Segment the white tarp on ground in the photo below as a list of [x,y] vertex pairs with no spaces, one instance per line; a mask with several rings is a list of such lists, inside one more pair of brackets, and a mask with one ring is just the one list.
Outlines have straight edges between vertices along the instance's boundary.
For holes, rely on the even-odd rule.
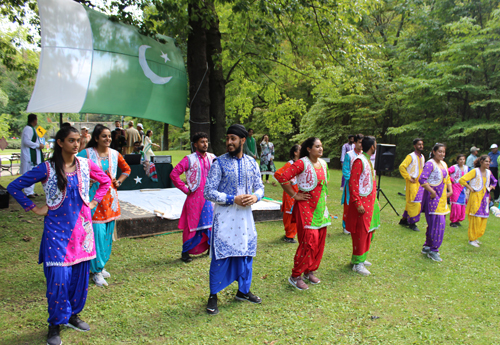
[[[154,189],[127,191],[119,191],[118,194],[120,202],[126,202],[155,214],[160,217],[174,220],[180,218],[182,211],[183,205],[187,196],[177,188],[169,188],[167,189]],[[280,204],[272,202],[261,201],[251,206],[253,211],[260,210],[280,210]]]

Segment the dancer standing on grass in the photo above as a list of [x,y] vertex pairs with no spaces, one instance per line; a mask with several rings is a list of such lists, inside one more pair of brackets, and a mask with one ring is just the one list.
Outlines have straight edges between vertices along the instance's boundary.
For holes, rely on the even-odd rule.
[[[342,147],[340,160],[341,162],[342,167],[343,166],[345,159],[346,154],[351,151],[354,150],[355,146],[355,135],[350,134],[349,136],[348,134],[348,142],[343,145]],[[342,179],[341,186],[341,190],[343,189],[346,183],[345,179],[343,174]]]
[[423,195],[423,189],[420,185],[419,181],[419,177],[422,172],[425,163],[425,159],[422,153],[424,148],[423,139],[417,138],[413,140],[414,152],[408,155],[399,167],[400,174],[406,180],[406,203],[405,210],[399,224],[405,226],[409,226],[410,229],[414,231],[420,231],[416,224],[420,219],[421,207],[421,203]]
[[462,186],[459,182],[460,178],[466,174],[467,174],[469,170],[465,163],[466,159],[464,154],[458,155],[456,160],[457,164],[454,165],[448,169],[452,185],[453,194],[450,198],[451,205],[450,222],[450,227],[455,227],[461,226],[460,221],[463,221],[465,218],[465,205],[467,204],[466,187]]
[[[266,183],[269,183],[269,173],[274,173],[276,170],[274,163],[274,154],[275,152],[273,143],[269,141],[269,137],[266,133],[263,138],[262,142],[260,143],[261,149],[260,164],[260,168],[261,172],[266,172]],[[264,180],[264,177],[261,178]]]
[[346,153],[342,166],[342,173],[345,183],[341,199],[341,205],[344,205],[343,219],[342,222],[343,230],[344,234],[349,235],[350,233],[346,229],[345,223],[348,209],[350,196],[349,191],[349,182],[352,166],[356,157],[362,153],[362,140],[365,136],[362,134],[357,134],[354,139],[354,149]]
[[[90,268],[93,275],[92,279],[98,287],[107,286],[106,278],[110,278],[110,273],[106,271],[105,266],[109,259],[111,254],[115,222],[121,215],[117,189],[130,174],[131,169],[122,156],[117,151],[110,148],[111,140],[111,132],[109,128],[99,124],[95,127],[90,141],[86,149],[80,152],[78,156],[90,159],[94,163],[107,175],[111,178],[112,182],[108,189],[106,194],[99,204],[96,209],[92,211],[92,220],[94,232],[96,249],[96,258],[91,261]],[[92,197],[96,191],[100,187],[98,183],[94,183],[89,191]],[[116,179],[118,166],[122,173],[118,179]]]
[[[283,214],[283,221],[285,229],[285,234],[284,241],[288,243],[298,243],[294,238],[297,233],[296,223],[292,221],[292,212],[295,200],[284,191],[283,192],[281,211]],[[279,180],[283,173],[293,164],[299,159],[301,146],[299,145],[294,145],[290,151],[290,160],[282,168],[278,169],[274,175],[277,180]],[[295,194],[298,190],[296,178],[294,178],[288,182],[285,182],[285,184],[290,184],[292,187]]]
[[[185,262],[192,262],[191,254],[196,255],[204,252],[209,249],[209,243],[213,218],[213,206],[211,202],[205,199],[203,194],[207,177],[213,162],[216,157],[214,154],[207,152],[208,148],[208,134],[203,132],[199,132],[194,134],[192,141],[194,147],[196,151],[182,159],[171,172],[170,177],[175,186],[187,195],[178,225],[179,229],[183,230],[183,244],[181,260]],[[186,177],[186,184],[180,180],[180,176],[184,173]]]
[[[48,317],[49,328],[47,344],[52,345],[61,345],[60,324],[82,331],[90,331],[89,325],[80,319],[78,315],[83,309],[87,298],[90,262],[96,255],[91,216],[91,211],[104,196],[111,183],[109,178],[92,161],[77,157],[80,138],[78,130],[72,127],[65,127],[57,132],[53,155],[50,160],[35,167],[8,185],[8,191],[26,211],[32,210],[36,215],[44,216],[44,227],[39,256],[39,263],[43,263],[47,287]],[[22,189],[36,182],[42,182],[47,204],[41,207],[37,206],[22,193]],[[98,181],[100,186],[94,194],[93,200],[89,197],[90,179]]]
[[[299,245],[296,252],[292,274],[289,278],[289,283],[300,290],[307,290],[308,286],[303,279],[307,279],[312,284],[317,284],[321,281],[315,276],[315,272],[319,267],[323,255],[327,230],[327,226],[331,224],[326,202],[328,191],[327,186],[329,179],[329,172],[326,162],[320,158],[323,153],[322,143],[318,138],[310,137],[301,144],[300,158],[283,173],[278,181],[286,193],[295,200],[292,215],[292,221],[296,222]],[[292,184],[285,184],[297,176],[298,192],[294,191]]]
[[362,145],[363,153],[356,156],[353,163],[349,181],[350,203],[346,219],[346,228],[351,234],[353,248],[352,261],[354,272],[367,276],[371,273],[365,268],[373,265],[366,259],[371,243],[373,233],[379,226],[379,206],[376,197],[376,186],[375,171],[369,157],[375,152],[377,144],[376,139],[372,136],[365,136],[362,140]]
[[478,239],[484,235],[489,214],[490,192],[494,189],[498,182],[489,169],[490,159],[488,155],[481,155],[474,163],[475,168],[460,178],[459,183],[470,191],[469,201],[466,208],[466,214],[468,215],[469,225],[468,230],[469,244],[475,247],[479,247],[480,243]]
[[217,304],[217,294],[237,279],[239,287],[235,299],[260,304],[262,299],[251,293],[250,288],[252,280],[253,258],[256,254],[257,244],[257,235],[251,207],[255,203],[262,199],[264,195],[264,187],[257,162],[251,157],[243,154],[243,146],[248,133],[243,125],[235,124],[228,128],[226,138],[227,153],[217,158],[213,163],[208,176],[204,191],[204,198],[215,203],[213,227],[211,241],[210,294],[206,309],[209,314],[214,315],[219,312]]
[[439,248],[442,243],[446,225],[446,214],[450,213],[447,202],[447,198],[453,194],[447,165],[444,161],[446,149],[445,145],[440,143],[436,143],[431,152],[431,159],[427,161],[420,176],[419,181],[424,191],[422,199],[422,210],[425,214],[427,223],[426,240],[423,246],[422,253],[434,261],[441,262],[442,260],[439,253]]

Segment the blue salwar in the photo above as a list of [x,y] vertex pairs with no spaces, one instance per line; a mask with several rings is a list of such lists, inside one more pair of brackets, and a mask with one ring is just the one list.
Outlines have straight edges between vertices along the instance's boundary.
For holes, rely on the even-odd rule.
[[210,294],[216,294],[231,284],[235,281],[238,281],[239,289],[243,294],[247,294],[250,290],[252,279],[253,267],[252,269],[253,257],[249,256],[239,257],[230,257],[217,260],[215,257],[215,253],[213,250],[211,254],[212,258],[210,269]]
[[188,252],[193,249],[197,247],[200,243],[210,243],[211,228],[208,229],[205,229],[196,231],[194,236],[188,240],[183,243],[183,247],[182,252]]
[[49,317],[47,321],[52,325],[67,324],[71,316],[79,313],[83,310],[86,300],[88,291],[89,273],[90,261],[86,261],[70,266],[44,266],[44,273],[46,278],[47,290],[46,295],[48,303],[48,309]]

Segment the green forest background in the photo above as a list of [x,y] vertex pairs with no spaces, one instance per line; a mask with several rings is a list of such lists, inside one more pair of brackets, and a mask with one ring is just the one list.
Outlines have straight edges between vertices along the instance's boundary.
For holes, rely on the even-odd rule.
[[[226,124],[241,123],[255,130],[257,141],[266,133],[277,147],[277,159],[285,159],[290,146],[310,136],[318,136],[324,144],[326,157],[339,157],[341,146],[350,132],[376,136],[379,143],[398,144],[398,162],[412,149],[411,141],[416,137],[423,137],[428,151],[435,142],[447,143],[447,159],[449,164],[457,153],[467,153],[473,144],[486,152],[492,143],[497,143],[500,121],[498,86],[500,81],[497,67],[500,53],[500,1],[472,0],[460,1],[456,0],[316,1],[261,1],[220,1],[214,3],[214,13],[220,22],[222,54],[216,57],[226,76]],[[25,25],[13,30],[1,25],[0,47],[0,136],[18,136],[26,121],[25,110],[34,85],[39,54],[33,47],[38,43]],[[173,0],[151,1],[128,0],[111,2],[107,7],[96,7],[103,11],[118,10],[117,18],[137,25],[146,24],[157,32],[173,37],[185,55],[189,32],[187,7],[190,0]],[[2,22],[26,23],[27,13],[36,10],[36,2],[2,0]],[[189,140],[189,109],[187,109],[185,126],[179,129],[170,126],[171,147],[176,148]],[[141,119],[147,129],[154,129],[155,142],[159,142],[163,127],[161,123]],[[58,114],[42,115],[41,126],[57,126]],[[119,116],[91,115],[90,121],[113,120]],[[65,118],[78,122],[82,114],[65,114]],[[142,11],[140,17],[132,10],[134,6]],[[206,16],[206,13],[190,13],[191,16]],[[30,21],[36,28],[37,20],[34,16]]]

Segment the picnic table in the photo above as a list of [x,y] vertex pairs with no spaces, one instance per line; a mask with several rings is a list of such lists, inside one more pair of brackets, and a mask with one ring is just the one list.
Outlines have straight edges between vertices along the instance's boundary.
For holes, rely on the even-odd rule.
[[8,158],[10,164],[8,165],[6,165],[2,164],[2,161],[0,157],[0,162],[1,172],[5,171],[9,171],[13,176],[13,167],[14,169],[13,162],[16,161],[20,161],[21,157],[21,154],[19,153],[12,153],[10,158]]

